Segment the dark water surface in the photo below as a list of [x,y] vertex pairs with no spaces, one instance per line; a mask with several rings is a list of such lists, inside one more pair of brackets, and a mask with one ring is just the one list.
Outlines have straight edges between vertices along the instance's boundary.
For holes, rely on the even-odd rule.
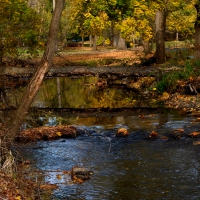
[[[70,199],[77,200],[158,200],[162,199],[173,200],[185,200],[200,199],[200,174],[200,149],[198,145],[193,145],[194,141],[199,140],[185,137],[179,140],[170,139],[166,140],[159,139],[157,140],[149,140],[145,139],[150,131],[155,130],[161,135],[167,135],[175,129],[183,127],[186,131],[190,131],[191,124],[194,120],[192,117],[184,116],[178,114],[164,113],[158,113],[153,115],[147,114],[141,120],[134,113],[130,116],[96,117],[92,124],[88,124],[89,118],[81,118],[73,123],[79,129],[84,133],[76,139],[70,139],[51,141],[39,142],[29,149],[29,158],[33,159],[36,163],[36,167],[44,171],[46,175],[44,180],[54,184],[58,184],[59,188],[55,190],[53,199],[58,200]],[[88,168],[94,172],[91,179],[81,184],[71,184],[69,175],[62,172],[64,170],[69,170],[75,166],[80,166]],[[128,127],[130,136],[126,138],[116,138],[115,133],[119,127]],[[198,131],[198,123],[195,130]]]

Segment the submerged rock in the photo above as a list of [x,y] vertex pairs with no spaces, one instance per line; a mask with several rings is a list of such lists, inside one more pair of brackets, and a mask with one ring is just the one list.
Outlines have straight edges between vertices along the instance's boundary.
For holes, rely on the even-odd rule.
[[124,137],[129,135],[129,133],[127,129],[125,128],[119,128],[115,136],[118,137]]
[[170,137],[176,140],[181,139],[184,135],[185,132],[184,129],[180,128],[181,129],[176,129],[172,131],[169,135]]
[[71,170],[71,177],[72,181],[76,182],[77,183],[82,183],[82,182],[91,178],[91,176],[93,173],[92,171],[86,168],[78,167],[73,167]]
[[152,131],[148,136],[147,139],[155,139],[159,138],[159,136],[157,132],[156,131]]
[[195,138],[196,138],[200,137],[200,132],[194,131],[196,132],[192,132],[188,134],[188,137]]

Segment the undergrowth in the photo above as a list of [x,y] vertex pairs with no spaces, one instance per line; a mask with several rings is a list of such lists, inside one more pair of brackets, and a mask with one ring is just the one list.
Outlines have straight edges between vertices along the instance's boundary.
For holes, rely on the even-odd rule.
[[[171,93],[176,92],[177,88],[180,84],[180,81],[186,81],[190,79],[192,77],[197,75],[194,69],[194,65],[191,63],[187,61],[184,67],[180,68],[180,70],[171,72],[164,74],[161,78],[157,83],[155,87],[156,87],[158,93],[160,93],[160,94],[166,91]],[[197,63],[197,65],[198,67],[200,63]]]

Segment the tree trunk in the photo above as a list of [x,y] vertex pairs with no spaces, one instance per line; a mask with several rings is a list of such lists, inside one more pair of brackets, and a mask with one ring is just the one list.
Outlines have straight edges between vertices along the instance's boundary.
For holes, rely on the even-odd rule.
[[150,48],[149,41],[142,41],[144,49],[144,53],[146,54],[150,53]]
[[125,39],[124,39],[120,37],[118,43],[117,49],[122,50],[126,50],[127,48],[127,47]]
[[94,46],[93,45],[93,41],[92,36],[91,34],[89,38],[90,42],[89,45],[90,43],[90,47]]
[[196,60],[200,60],[200,1],[198,1],[198,4],[195,4],[195,7],[197,11],[197,15],[195,25],[195,46],[194,57]]
[[155,21],[156,25],[156,62],[157,64],[161,64],[165,62],[165,48],[164,35],[165,31],[166,17],[165,10],[157,10],[156,13],[156,17]]
[[4,50],[3,39],[3,34],[1,29],[0,36],[0,67],[3,63]]
[[81,46],[84,47],[84,35],[82,35],[82,37]]
[[40,64],[37,69],[35,73],[29,83],[23,95],[19,106],[12,118],[10,124],[7,125],[7,134],[6,134],[4,139],[8,142],[9,147],[12,143],[16,135],[19,131],[21,125],[28,111],[28,110],[32,103],[42,83],[45,76],[49,70],[50,66],[52,65],[54,53],[55,53],[55,48],[57,40],[57,35],[59,28],[59,24],[65,0],[57,0],[55,9],[50,26],[47,44],[46,49],[41,60]]
[[[111,28],[110,26],[111,37],[110,35],[111,46],[114,47],[114,35],[115,37],[114,28],[114,23],[115,25],[114,21],[111,21]],[[117,45],[116,44],[116,46],[117,46]]]
[[96,35],[94,36],[93,37],[93,46],[92,50],[95,51],[97,51],[97,35]]
[[176,41],[179,41],[179,34],[177,30],[176,33]]
[[53,12],[55,9],[56,4],[55,0],[53,0]]

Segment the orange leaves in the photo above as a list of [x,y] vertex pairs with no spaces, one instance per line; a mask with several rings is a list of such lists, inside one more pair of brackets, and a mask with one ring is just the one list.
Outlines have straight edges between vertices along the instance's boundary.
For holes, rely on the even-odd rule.
[[137,116],[141,119],[145,118],[144,117],[143,113],[142,115]]
[[[5,174],[0,171],[0,199],[13,200],[18,200],[33,199],[32,196],[35,185],[31,182],[30,184],[30,180],[24,179],[22,177],[22,179],[18,177],[17,179],[12,177]],[[24,189],[23,190],[21,189],[20,188],[20,187]]]
[[157,132],[155,131],[153,131],[149,134],[149,138],[158,138],[159,136]]
[[44,140],[48,140],[57,139],[62,137],[63,138],[73,138],[77,136],[78,134],[75,127],[73,126],[67,126],[61,125],[59,126],[45,127],[41,127],[37,128],[29,129],[26,130],[21,132],[20,135],[17,139],[18,139],[21,141],[27,141]]
[[45,190],[51,190],[56,189],[59,187],[57,185],[53,184],[44,184],[40,186],[40,189]]
[[173,132],[177,132],[182,133],[184,132],[184,129],[180,128],[178,129],[173,130]]
[[80,184],[84,182],[85,181],[79,178],[75,175],[74,175],[72,179],[73,183],[80,183]]
[[192,132],[188,134],[188,137],[196,138],[200,136],[200,132],[194,131],[196,132]]
[[125,128],[119,128],[115,136],[118,137],[128,136],[129,134],[128,130]]

